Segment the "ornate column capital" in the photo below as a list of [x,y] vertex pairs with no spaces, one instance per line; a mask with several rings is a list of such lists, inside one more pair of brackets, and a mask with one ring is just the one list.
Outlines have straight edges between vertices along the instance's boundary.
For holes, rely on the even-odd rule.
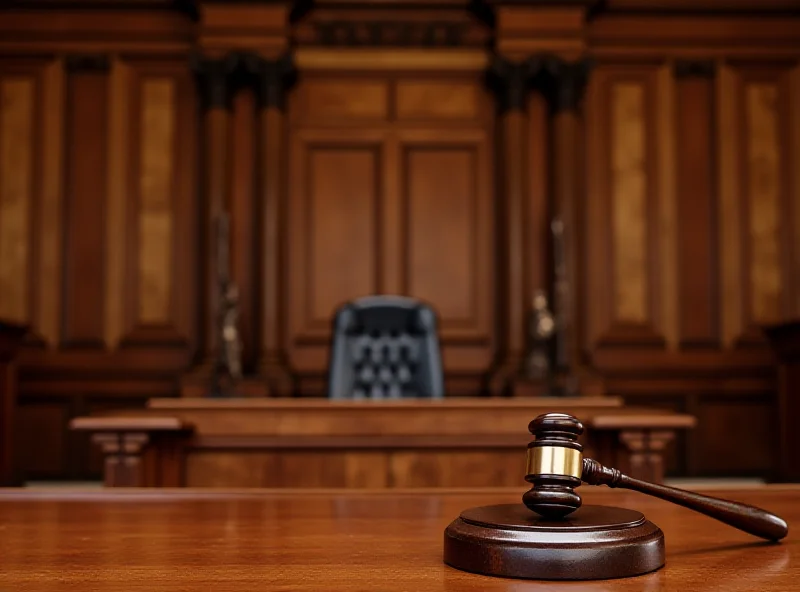
[[524,111],[528,93],[532,88],[535,80],[542,71],[543,63],[541,59],[536,57],[530,57],[520,61],[514,61],[495,55],[490,63],[488,74],[490,86],[497,94],[501,111]]
[[247,55],[242,58],[244,68],[250,77],[255,78],[256,90],[260,108],[274,107],[282,110],[285,105],[286,94],[295,81],[296,71],[292,55],[287,53],[275,59],[267,59],[254,55]]
[[238,64],[238,57],[234,54],[230,54],[220,57],[208,57],[198,54],[193,54],[190,59],[190,66],[195,75],[205,109],[221,108],[225,109],[229,108],[232,93],[231,84],[231,78]]
[[588,59],[584,59],[573,62],[568,62],[555,56],[542,57],[544,76],[541,77],[541,89],[545,95],[552,111],[556,113],[564,111],[577,111],[583,98],[593,63]]

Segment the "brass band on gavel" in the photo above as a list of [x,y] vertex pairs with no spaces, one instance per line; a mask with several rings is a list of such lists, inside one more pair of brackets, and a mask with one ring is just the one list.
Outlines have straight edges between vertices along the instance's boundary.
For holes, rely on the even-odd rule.
[[526,475],[561,475],[574,477],[580,479],[582,474],[582,453],[576,449],[557,446],[535,446],[527,449]]

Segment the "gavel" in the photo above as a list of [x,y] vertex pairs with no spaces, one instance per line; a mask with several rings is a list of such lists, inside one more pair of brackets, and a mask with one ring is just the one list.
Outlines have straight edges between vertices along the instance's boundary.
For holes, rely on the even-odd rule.
[[548,413],[535,418],[528,426],[535,439],[528,446],[527,454],[526,481],[532,484],[532,488],[523,495],[523,502],[530,510],[549,520],[557,520],[566,517],[581,506],[581,498],[575,489],[583,483],[633,490],[671,502],[701,513],[748,533],[774,542],[785,537],[788,532],[787,523],[779,517],[759,508],[631,478],[614,468],[608,468],[594,460],[583,457],[583,446],[577,441],[585,427],[573,416],[561,413]]

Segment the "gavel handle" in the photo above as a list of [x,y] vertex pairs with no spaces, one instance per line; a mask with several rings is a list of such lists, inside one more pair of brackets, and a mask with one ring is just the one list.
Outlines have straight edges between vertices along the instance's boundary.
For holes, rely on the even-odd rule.
[[654,484],[629,477],[616,469],[608,468],[591,459],[583,459],[582,481],[592,485],[607,485],[613,488],[621,488],[633,490],[671,502],[701,513],[755,536],[774,541],[784,538],[788,532],[788,525],[783,519],[762,509],[739,503],[686,491],[680,489]]

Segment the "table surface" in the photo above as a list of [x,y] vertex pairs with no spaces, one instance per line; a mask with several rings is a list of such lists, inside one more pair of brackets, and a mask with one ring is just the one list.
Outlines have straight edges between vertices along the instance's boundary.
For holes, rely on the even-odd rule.
[[515,591],[564,589],[597,592],[608,590],[749,592],[757,590],[798,590],[800,568],[800,486],[772,486],[755,489],[706,491],[714,495],[757,505],[781,515],[790,524],[790,535],[779,544],[769,544],[689,510],[641,494],[582,486],[583,504],[604,504],[638,509],[664,530],[666,541],[666,566],[655,573],[628,579],[588,582],[534,582],[488,577],[460,572],[442,563],[443,530],[462,510],[472,506],[518,502],[523,490],[403,491],[359,492],[327,491],[268,491],[130,490],[94,491],[0,490],[0,592],[60,590],[103,591],[297,591]]

